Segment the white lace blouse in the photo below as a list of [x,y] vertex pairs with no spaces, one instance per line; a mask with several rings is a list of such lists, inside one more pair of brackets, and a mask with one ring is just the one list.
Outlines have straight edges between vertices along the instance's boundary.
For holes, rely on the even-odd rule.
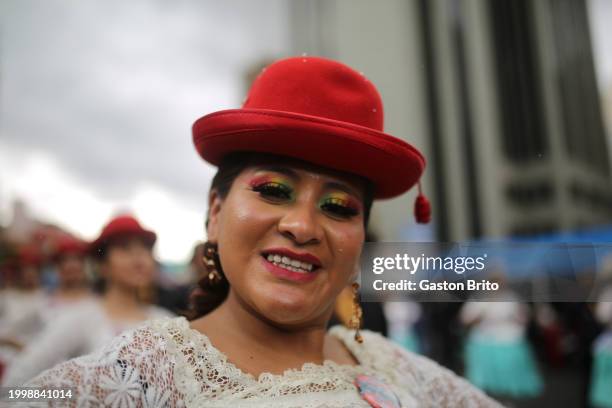
[[242,371],[228,361],[226,356],[212,345],[206,336],[191,328],[185,317],[151,320],[139,328],[125,332],[98,352],[71,360],[44,372],[25,385],[29,387],[72,388],[75,392],[69,403],[65,401],[49,402],[49,406],[92,407],[104,406],[117,407],[296,407],[304,408],[369,407],[359,394],[353,382],[358,374],[372,375],[388,384],[399,398],[403,407],[496,407],[501,406],[474,387],[448,370],[425,358],[405,351],[379,335],[368,331],[363,332],[364,344],[359,344],[354,341],[352,332],[340,326],[333,327],[329,332],[340,339],[360,362],[358,366],[342,365],[328,360],[322,365],[307,363],[300,369],[287,370],[281,376],[263,372],[258,378]]

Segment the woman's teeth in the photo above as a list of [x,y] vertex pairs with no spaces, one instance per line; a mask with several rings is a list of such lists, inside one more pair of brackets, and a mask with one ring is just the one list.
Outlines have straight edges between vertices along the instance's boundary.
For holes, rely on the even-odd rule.
[[306,273],[310,272],[314,268],[312,264],[291,259],[291,258],[284,256],[269,254],[267,256],[267,260],[272,263],[276,265],[295,272],[302,273]]

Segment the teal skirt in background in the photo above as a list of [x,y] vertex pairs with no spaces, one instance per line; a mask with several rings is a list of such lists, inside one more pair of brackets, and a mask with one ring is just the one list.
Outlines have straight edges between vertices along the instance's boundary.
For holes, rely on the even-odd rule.
[[467,341],[465,350],[466,376],[470,382],[484,391],[497,395],[515,398],[535,397],[542,393],[543,385],[530,345],[524,338],[503,342],[477,335],[470,335]]
[[600,408],[612,408],[612,332],[607,332],[596,341],[594,349],[594,358],[592,374],[592,379],[589,396],[591,404],[595,407]]
[[413,331],[410,331],[401,335],[390,335],[391,340],[400,345],[405,349],[415,353],[420,353],[421,351],[418,338]]

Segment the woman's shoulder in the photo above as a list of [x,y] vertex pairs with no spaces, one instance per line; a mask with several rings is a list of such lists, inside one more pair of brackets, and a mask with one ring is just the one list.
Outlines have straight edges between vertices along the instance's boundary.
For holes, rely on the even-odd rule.
[[172,327],[178,327],[180,318],[165,318],[145,322],[136,328],[125,331],[103,347],[90,354],[69,360],[43,372],[26,384],[31,387],[52,388],[71,388],[79,400],[86,400],[94,405],[131,406],[139,401],[164,401],[175,400],[180,397],[173,384],[173,367],[175,359],[168,351],[165,333]]
[[342,326],[335,326],[330,329],[330,333],[340,338],[361,364],[382,376],[402,389],[408,389],[422,401],[427,401],[430,406],[445,407],[460,407],[464,406],[485,407],[496,407],[501,406],[467,381],[436,362],[424,356],[412,352],[405,349],[378,333],[367,330],[361,331],[364,343],[358,343],[354,338],[354,332]]
[[168,350],[167,344],[175,332],[182,332],[189,328],[187,320],[183,317],[174,315],[164,309],[158,308],[159,310],[152,314],[152,318],[142,322],[134,327],[123,332],[99,351],[103,354],[108,353],[114,356],[119,352],[125,356],[136,355],[139,353],[145,353],[149,355],[153,352],[162,352],[166,355]]

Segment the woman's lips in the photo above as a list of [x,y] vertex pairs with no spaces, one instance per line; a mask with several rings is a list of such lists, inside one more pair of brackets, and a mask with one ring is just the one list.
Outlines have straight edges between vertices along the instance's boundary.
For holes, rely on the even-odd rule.
[[276,265],[269,261],[263,256],[261,258],[264,265],[272,274],[281,279],[304,283],[309,282],[313,280],[317,277],[318,273],[318,268],[310,272],[306,273],[295,272]]
[[287,248],[279,247],[277,248],[269,248],[262,251],[262,255],[274,254],[275,255],[285,256],[291,259],[306,262],[311,264],[316,267],[321,267],[322,265],[321,261],[317,257],[312,254],[308,253],[297,253]]

